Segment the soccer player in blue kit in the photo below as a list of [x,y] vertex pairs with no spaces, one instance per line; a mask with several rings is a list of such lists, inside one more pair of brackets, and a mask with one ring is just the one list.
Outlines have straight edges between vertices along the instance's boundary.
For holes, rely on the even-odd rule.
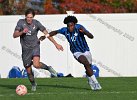
[[87,43],[85,38],[84,36],[85,34],[88,38],[93,39],[93,35],[88,31],[84,28],[85,27],[79,24],[77,24],[78,21],[76,17],[74,16],[67,16],[64,20],[64,24],[67,24],[67,27],[64,27],[60,29],[53,31],[48,34],[44,35],[46,36],[42,36],[38,39],[42,40],[46,39],[45,38],[53,36],[59,33],[64,35],[67,39],[69,43],[70,47],[70,51],[71,51],[75,59],[79,62],[84,65],[86,72],[86,73],[88,77],[88,82],[92,90],[101,90],[102,88],[98,81],[97,80],[94,74],[93,75],[93,71],[90,66],[92,65],[92,57],[90,51],[90,50]]
[[[37,36],[39,30],[45,34],[49,34],[48,33],[46,29],[38,20],[34,19],[33,19],[35,15],[35,13],[33,9],[27,9],[25,13],[25,19],[21,19],[18,21],[14,31],[13,36],[15,38],[20,37],[20,41],[22,49],[22,56],[23,64],[25,68],[27,71],[28,76],[29,80],[32,85],[32,91],[36,91],[36,87],[37,85],[34,79],[34,74],[33,74],[31,66],[33,65],[35,68],[39,68],[44,69],[49,71],[52,75],[57,76],[57,72],[50,66],[48,66],[45,64],[41,62],[40,61],[40,42]],[[58,50],[63,50],[63,47],[54,40],[53,37],[49,37],[48,39],[53,43]]]

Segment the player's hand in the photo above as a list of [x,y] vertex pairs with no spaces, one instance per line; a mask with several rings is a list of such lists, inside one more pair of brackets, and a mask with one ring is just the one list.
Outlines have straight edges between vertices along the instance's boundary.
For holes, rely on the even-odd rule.
[[61,51],[59,50],[63,51],[64,50],[62,46],[63,45],[57,44],[55,45],[58,50]]
[[23,31],[23,33],[27,33],[29,31],[28,28],[24,28]]
[[43,41],[46,37],[45,36],[41,36],[39,39],[39,41]]

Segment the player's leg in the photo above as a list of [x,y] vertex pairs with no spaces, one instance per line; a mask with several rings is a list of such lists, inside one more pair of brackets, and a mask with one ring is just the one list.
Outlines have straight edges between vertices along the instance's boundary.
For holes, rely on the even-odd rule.
[[51,76],[57,77],[57,73],[51,66],[47,66],[47,65],[41,62],[40,61],[40,46],[39,45],[33,49],[33,64],[35,68],[39,68],[47,70],[53,75]]
[[34,56],[33,59],[33,65],[35,68],[39,68],[47,70],[55,77],[57,77],[57,73],[51,66],[47,66],[47,65],[41,62],[40,61],[40,57],[38,56]]
[[100,85],[97,80],[94,74],[93,75],[93,71],[90,67],[90,65],[87,59],[84,55],[82,55],[78,57],[78,61],[83,64],[86,70],[86,75],[87,73],[89,85],[91,86],[92,90],[97,90],[101,89]]
[[78,62],[82,63],[84,66],[86,70],[86,75],[87,73],[89,83],[91,87],[93,90],[97,90],[98,88],[98,90],[102,88],[101,87],[96,78],[94,74],[93,75],[93,71],[90,66],[91,66],[92,59],[90,53],[85,54],[87,53],[82,53],[78,52],[74,54],[74,56]]
[[34,73],[32,72],[32,68],[30,67],[26,67],[27,72],[28,76],[28,78],[32,86],[32,90],[31,88],[32,91],[36,91],[36,85],[37,85],[34,78]]
[[41,68],[47,70],[51,73],[52,77],[57,77],[57,73],[51,66],[47,66],[47,65],[41,62],[40,61],[41,67]]
[[32,71],[31,65],[33,64],[32,59],[32,49],[23,49],[22,52],[22,57],[23,63],[27,72],[28,76],[28,78],[32,86],[32,91],[36,91],[36,83],[34,77],[34,75]]
[[77,60],[84,65],[85,69],[86,69],[86,73],[88,76],[92,76],[93,74],[93,70],[91,70],[90,65],[87,59],[84,55],[80,55],[82,56],[79,56]]
[[[96,89],[100,90],[102,88],[96,78],[94,74],[92,76],[88,76],[89,84],[93,81],[91,80],[93,80],[96,86]],[[92,65],[92,57],[90,51],[86,51],[84,54],[88,61],[90,65],[91,67]],[[93,70],[92,68],[91,70]]]

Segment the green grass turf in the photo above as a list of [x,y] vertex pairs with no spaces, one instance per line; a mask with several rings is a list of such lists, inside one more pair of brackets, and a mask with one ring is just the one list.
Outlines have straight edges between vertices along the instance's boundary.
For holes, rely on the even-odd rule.
[[[28,80],[29,79],[0,79],[0,100],[137,100],[137,77],[124,77],[120,78],[116,77],[115,78],[110,77],[108,78],[98,78],[99,81],[102,86],[103,89],[100,91],[92,91],[87,83],[87,79],[85,78],[48,78],[36,79],[37,84],[38,84],[36,92],[31,92],[31,86]],[[15,93],[15,89],[18,84],[25,84],[28,89],[28,93],[24,96],[19,96]]]

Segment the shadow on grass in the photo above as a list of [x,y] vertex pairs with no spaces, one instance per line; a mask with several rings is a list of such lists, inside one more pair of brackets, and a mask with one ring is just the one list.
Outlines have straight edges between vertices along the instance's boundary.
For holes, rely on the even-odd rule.
[[68,89],[72,89],[85,90],[92,90],[90,88],[82,87],[71,86],[61,85],[55,84],[57,85],[37,85],[41,87],[42,86],[50,87],[55,88],[59,88]]
[[[0,85],[0,89],[4,89],[5,88],[10,89],[14,89],[20,84],[18,84],[14,85],[16,84],[12,85],[9,85],[5,84],[7,85],[1,84]],[[31,85],[26,85],[24,86],[29,87]]]
[[[40,89],[42,87],[48,87],[55,88],[59,88],[62,89],[60,88],[65,89],[70,89],[83,90],[92,90],[90,88],[80,87],[71,86],[59,85],[55,84],[57,85],[37,85],[39,86],[36,88]],[[0,90],[3,89],[16,89],[17,85],[18,84],[14,85],[8,85],[0,84]],[[25,85],[29,90],[31,87],[31,85]]]

